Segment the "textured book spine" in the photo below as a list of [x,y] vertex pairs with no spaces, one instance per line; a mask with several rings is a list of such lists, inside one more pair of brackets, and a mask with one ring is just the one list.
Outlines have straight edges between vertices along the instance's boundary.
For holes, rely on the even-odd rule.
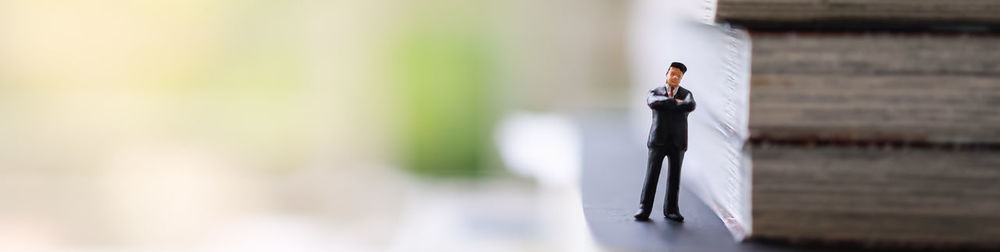
[[736,240],[742,240],[750,235],[752,228],[751,203],[751,175],[752,163],[748,152],[743,149],[749,137],[748,123],[749,105],[749,78],[751,57],[750,52],[751,43],[748,34],[744,31],[724,25],[726,37],[725,50],[723,56],[725,80],[722,86],[725,88],[725,102],[722,122],[719,129],[726,139],[725,150],[723,154],[726,161],[722,168],[722,177],[725,182],[720,195],[704,200],[709,203],[726,225]]

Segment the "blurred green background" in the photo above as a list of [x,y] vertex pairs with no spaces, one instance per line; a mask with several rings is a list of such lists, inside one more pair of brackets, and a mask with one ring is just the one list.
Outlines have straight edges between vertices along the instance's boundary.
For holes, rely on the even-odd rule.
[[[0,248],[88,248],[92,247],[187,248],[208,245],[254,243],[267,234],[244,234],[233,230],[271,230],[267,220],[278,218],[279,227],[305,217],[328,237],[342,237],[340,243],[365,248],[386,244],[377,238],[395,230],[394,222],[406,217],[405,202],[427,180],[481,187],[510,177],[496,154],[495,129],[504,116],[519,111],[568,114],[578,110],[625,108],[624,28],[626,3],[611,1],[461,1],[457,0],[295,1],[123,1],[38,1],[8,0],[0,10],[0,140],[0,200],[8,203],[0,207]],[[533,190],[533,184],[515,181],[503,190]]]
[[388,61],[394,62],[389,72],[396,78],[397,89],[394,96],[387,98],[399,101],[400,120],[395,122],[402,137],[400,141],[405,158],[405,166],[420,174],[439,176],[481,176],[488,167],[496,165],[489,163],[490,145],[490,130],[497,117],[497,100],[493,95],[501,91],[490,77],[495,75],[498,54],[489,48],[489,34],[482,32],[481,20],[473,17],[454,17],[441,20],[430,18],[415,18],[404,31],[399,31],[396,48]]

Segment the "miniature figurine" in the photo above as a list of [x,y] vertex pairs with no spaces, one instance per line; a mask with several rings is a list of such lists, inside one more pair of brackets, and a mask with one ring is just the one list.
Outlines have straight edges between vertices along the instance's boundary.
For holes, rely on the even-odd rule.
[[695,101],[691,92],[678,85],[687,69],[685,65],[679,62],[672,62],[668,68],[666,75],[666,85],[652,89],[647,99],[647,104],[652,111],[652,123],[647,144],[648,150],[648,161],[647,172],[641,195],[640,210],[633,216],[637,220],[647,220],[652,210],[657,183],[664,157],[668,158],[669,164],[666,198],[664,205],[664,215],[668,219],[683,223],[683,217],[679,212],[678,201],[678,195],[681,169],[684,155],[687,148],[687,115],[695,109]]

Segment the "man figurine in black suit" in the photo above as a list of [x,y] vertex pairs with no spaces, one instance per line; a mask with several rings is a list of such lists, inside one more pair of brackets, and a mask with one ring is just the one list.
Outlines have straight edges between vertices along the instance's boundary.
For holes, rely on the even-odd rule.
[[687,115],[695,109],[695,101],[691,92],[684,88],[679,86],[681,79],[686,71],[686,66],[679,62],[672,62],[666,74],[666,85],[651,90],[646,102],[652,111],[652,123],[647,144],[648,150],[648,163],[647,172],[641,195],[640,210],[633,216],[638,220],[647,220],[652,210],[656,188],[664,157],[669,159],[669,170],[664,214],[667,219],[682,222],[684,218],[679,212],[678,203],[678,195],[681,169],[684,155],[687,147]]

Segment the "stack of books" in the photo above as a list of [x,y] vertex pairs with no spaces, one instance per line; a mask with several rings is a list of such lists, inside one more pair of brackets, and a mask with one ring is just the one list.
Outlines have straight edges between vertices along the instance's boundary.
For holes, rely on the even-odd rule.
[[748,29],[752,43],[749,114],[750,150],[753,162],[750,201],[751,220],[743,226],[751,239],[791,242],[812,242],[858,246],[926,248],[1000,248],[1000,66],[1000,1],[960,0],[949,1],[909,0],[852,1],[842,0],[719,0],[716,21]]

